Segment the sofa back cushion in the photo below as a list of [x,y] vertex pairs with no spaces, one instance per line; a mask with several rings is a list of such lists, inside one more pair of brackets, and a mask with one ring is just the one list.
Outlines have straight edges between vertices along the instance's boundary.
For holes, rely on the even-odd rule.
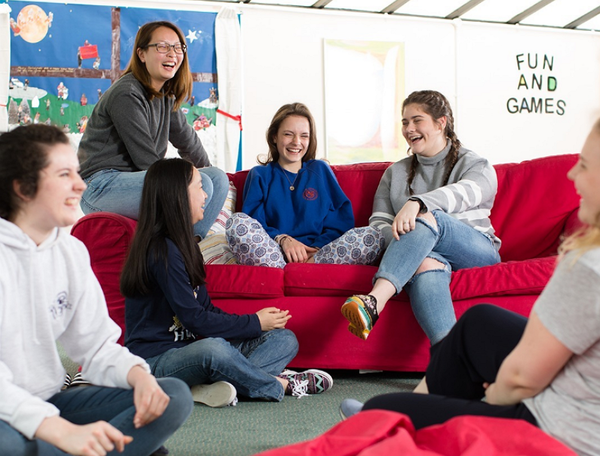
[[[369,218],[372,212],[373,202],[373,198],[384,171],[393,163],[390,162],[379,162],[375,163],[364,163],[345,165],[336,165],[330,166],[336,176],[341,188],[352,203],[353,210],[355,221],[355,226],[367,226]],[[247,170],[228,175],[238,191],[237,196],[236,209],[238,212],[242,210],[243,200],[243,189],[249,171]]]
[[568,221],[579,205],[579,200],[572,182],[568,180],[567,173],[577,161],[578,154],[572,154],[539,158],[518,163],[494,165],[499,179],[498,191],[491,215],[492,223],[498,236],[503,241],[500,253],[503,261],[521,260],[544,257],[555,254]]

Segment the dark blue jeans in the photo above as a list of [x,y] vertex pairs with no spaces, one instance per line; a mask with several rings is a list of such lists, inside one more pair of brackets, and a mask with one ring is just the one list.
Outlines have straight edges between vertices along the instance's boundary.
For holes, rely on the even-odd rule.
[[[82,425],[104,420],[118,429],[124,434],[133,437],[133,441],[126,446],[122,454],[115,450],[108,455],[135,456],[148,456],[161,446],[188,418],[193,408],[193,402],[189,388],[185,383],[175,379],[158,379],[160,386],[170,398],[169,404],[161,417],[143,427],[136,429],[133,423],[135,408],[133,401],[133,390],[92,386],[70,388],[51,397],[48,401],[58,408],[62,417],[73,423]],[[0,420],[0,453],[12,456],[55,456],[68,454],[51,445],[38,439],[29,440],[6,422]]]

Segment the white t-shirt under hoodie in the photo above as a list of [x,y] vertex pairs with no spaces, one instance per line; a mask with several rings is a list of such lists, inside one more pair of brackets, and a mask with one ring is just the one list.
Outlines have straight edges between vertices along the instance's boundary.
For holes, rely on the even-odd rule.
[[130,369],[137,364],[149,370],[144,360],[131,354],[127,349],[117,344],[121,329],[109,318],[104,296],[90,265],[89,255],[83,243],[58,228],[38,247],[17,225],[0,218],[0,418],[31,439],[44,418],[59,414],[59,409],[45,401],[61,390],[65,374],[56,345],[59,340],[70,358],[81,365],[84,378],[97,385],[130,389],[126,378]]

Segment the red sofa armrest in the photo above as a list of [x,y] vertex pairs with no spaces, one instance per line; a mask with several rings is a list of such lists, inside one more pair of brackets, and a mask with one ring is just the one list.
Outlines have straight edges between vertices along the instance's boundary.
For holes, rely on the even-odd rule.
[[71,230],[71,234],[83,242],[86,246],[90,254],[92,268],[101,286],[105,296],[110,317],[121,327],[122,333],[118,343],[123,344],[125,327],[125,301],[120,292],[120,276],[127,253],[135,231],[136,221],[120,215],[106,212],[99,212],[84,216],[74,224]]

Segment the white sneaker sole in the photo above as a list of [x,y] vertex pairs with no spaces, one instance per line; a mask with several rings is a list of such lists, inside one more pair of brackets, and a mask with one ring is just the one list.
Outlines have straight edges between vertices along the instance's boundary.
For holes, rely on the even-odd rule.
[[236,399],[237,391],[233,385],[224,381],[219,381],[212,384],[195,385],[191,387],[191,391],[194,402],[202,403],[210,407],[216,408],[228,406],[230,404]]

